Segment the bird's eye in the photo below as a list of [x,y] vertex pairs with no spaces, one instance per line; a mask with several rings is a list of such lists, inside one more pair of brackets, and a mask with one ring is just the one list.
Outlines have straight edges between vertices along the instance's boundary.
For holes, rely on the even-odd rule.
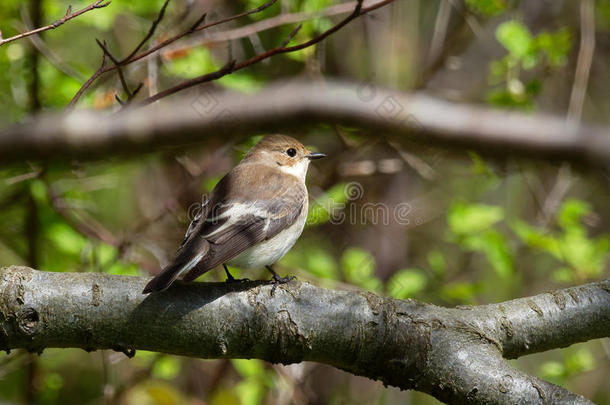
[[292,157],[296,156],[296,150],[293,148],[288,148],[286,152],[288,156]]

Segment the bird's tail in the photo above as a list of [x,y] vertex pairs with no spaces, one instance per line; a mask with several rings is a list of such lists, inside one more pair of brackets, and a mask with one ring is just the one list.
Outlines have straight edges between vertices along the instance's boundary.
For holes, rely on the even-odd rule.
[[167,289],[176,279],[185,274],[199,263],[207,254],[209,250],[209,243],[204,239],[200,237],[196,237],[189,241],[182,247],[178,251],[173,261],[168,265],[146,285],[142,293],[147,294],[156,291],[162,291]]

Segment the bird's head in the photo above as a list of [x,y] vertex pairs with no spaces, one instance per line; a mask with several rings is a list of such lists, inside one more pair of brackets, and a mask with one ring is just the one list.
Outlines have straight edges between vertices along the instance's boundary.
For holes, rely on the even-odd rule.
[[270,135],[265,137],[254,146],[244,157],[243,161],[265,164],[275,167],[284,172],[298,177],[304,179],[306,174],[309,163],[312,160],[321,158],[326,156],[324,154],[311,152],[305,146],[295,139],[291,137],[283,135]]

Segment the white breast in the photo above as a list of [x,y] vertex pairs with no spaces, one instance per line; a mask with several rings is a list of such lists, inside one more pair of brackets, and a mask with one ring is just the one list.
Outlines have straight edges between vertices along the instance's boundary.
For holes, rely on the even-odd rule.
[[283,230],[273,237],[247,249],[238,256],[230,260],[227,264],[242,268],[260,268],[274,263],[281,259],[292,247],[300,236],[303,230],[307,218],[308,208],[308,201],[306,200],[301,212],[296,221],[289,227]]

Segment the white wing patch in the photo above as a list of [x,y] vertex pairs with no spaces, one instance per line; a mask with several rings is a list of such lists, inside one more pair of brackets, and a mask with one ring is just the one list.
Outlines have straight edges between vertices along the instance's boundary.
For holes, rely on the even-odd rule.
[[[226,222],[219,227],[213,230],[213,232],[203,235],[206,238],[211,238],[218,233],[223,231],[231,227],[236,226],[243,225],[243,221],[247,218],[255,217],[268,218],[265,222],[265,232],[269,226],[269,214],[262,206],[262,204],[254,202],[246,204],[240,203],[233,203],[224,211],[221,214],[211,218],[206,219],[206,222],[213,224],[222,221],[227,217]],[[211,213],[213,216],[214,212]]]

